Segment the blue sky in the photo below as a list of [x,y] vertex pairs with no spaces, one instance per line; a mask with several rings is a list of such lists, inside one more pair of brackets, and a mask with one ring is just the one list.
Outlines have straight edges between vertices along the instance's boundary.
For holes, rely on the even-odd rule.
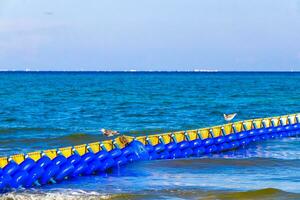
[[300,0],[253,0],[249,1],[233,0],[148,0],[109,0],[105,1],[99,0],[82,1],[70,0],[35,1],[23,0],[0,0],[0,70],[23,70],[27,68],[34,70],[126,70],[130,69],[143,70],[182,70],[205,69],[232,70],[300,70]]

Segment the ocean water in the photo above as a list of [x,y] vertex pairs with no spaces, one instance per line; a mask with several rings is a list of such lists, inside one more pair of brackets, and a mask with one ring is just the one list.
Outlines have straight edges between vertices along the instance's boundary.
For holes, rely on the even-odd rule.
[[[0,156],[72,145],[107,139],[98,133],[101,128],[114,129],[129,135],[152,134],[168,131],[200,128],[224,123],[222,113],[238,112],[237,120],[282,115],[300,112],[300,73],[167,73],[112,73],[88,72],[84,73],[32,72],[1,72],[0,80]],[[61,183],[33,189],[13,191],[1,195],[1,199],[300,199],[300,138],[286,138],[251,145],[246,148],[207,157],[190,159],[139,162],[131,164],[107,174],[79,178]]]

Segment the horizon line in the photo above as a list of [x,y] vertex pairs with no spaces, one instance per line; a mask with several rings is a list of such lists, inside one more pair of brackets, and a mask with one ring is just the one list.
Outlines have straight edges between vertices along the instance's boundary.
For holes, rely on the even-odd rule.
[[28,73],[32,72],[36,73],[41,72],[41,73],[46,72],[67,72],[65,73],[72,72],[97,72],[102,73],[100,72],[111,73],[119,72],[128,73],[133,73],[146,72],[150,73],[165,72],[171,73],[178,72],[201,73],[206,73],[233,72],[256,72],[260,73],[267,72],[286,72],[290,73],[295,72],[300,72],[300,70],[27,70],[29,69],[23,70],[6,70],[0,69],[0,73],[5,72],[23,72]]

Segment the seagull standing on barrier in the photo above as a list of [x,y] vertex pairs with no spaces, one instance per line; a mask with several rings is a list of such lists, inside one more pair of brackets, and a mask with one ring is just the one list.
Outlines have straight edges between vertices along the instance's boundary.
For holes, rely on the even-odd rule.
[[234,119],[234,118],[237,114],[238,113],[235,113],[231,114],[223,114],[225,121],[229,122]]
[[103,134],[104,135],[108,137],[112,137],[112,136],[120,134],[118,131],[111,130],[107,130],[103,128],[102,127],[101,131]]

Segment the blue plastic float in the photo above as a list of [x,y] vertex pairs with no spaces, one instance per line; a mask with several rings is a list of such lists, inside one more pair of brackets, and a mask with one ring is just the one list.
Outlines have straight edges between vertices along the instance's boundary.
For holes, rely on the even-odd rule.
[[71,179],[75,177],[84,176],[107,172],[111,169],[121,167],[126,164],[141,160],[174,159],[193,157],[200,157],[204,155],[218,153],[231,150],[245,146],[251,143],[261,141],[279,138],[290,137],[300,134],[300,114],[294,114],[278,117],[247,120],[213,127],[194,130],[182,131],[145,136],[134,137],[128,136],[121,136],[113,140],[92,143],[56,149],[14,155],[7,157],[0,158],[0,191],[4,192],[13,188],[27,188],[60,182],[67,179]]

